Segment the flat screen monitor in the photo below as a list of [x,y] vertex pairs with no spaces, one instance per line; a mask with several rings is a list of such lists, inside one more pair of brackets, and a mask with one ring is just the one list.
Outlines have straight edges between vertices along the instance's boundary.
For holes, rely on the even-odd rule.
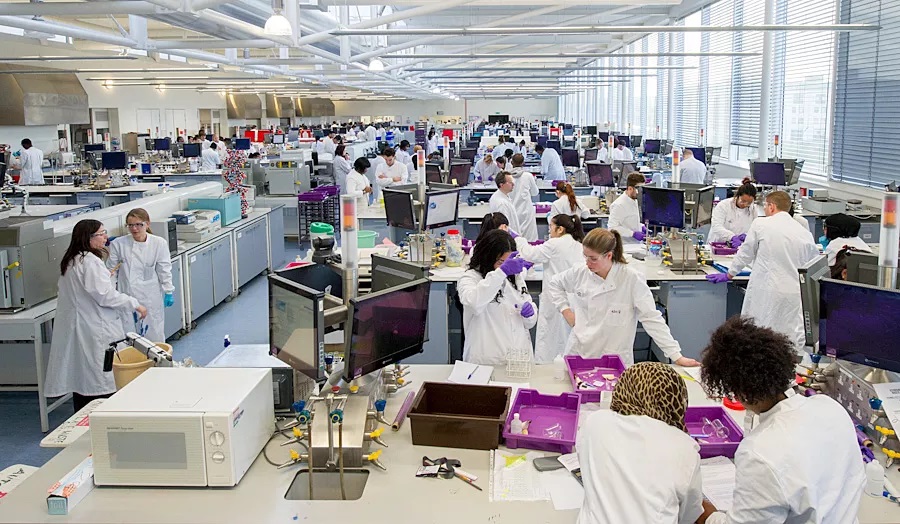
[[105,145],[103,144],[85,144],[83,147],[83,151],[86,153],[91,152],[104,151],[105,149]]
[[597,133],[597,126],[585,126],[583,130],[583,134],[592,135],[596,135]]
[[900,290],[883,288],[823,278],[819,284],[820,292],[819,347],[827,356],[900,373],[900,323]]
[[564,127],[563,132],[563,136],[573,136],[574,134],[574,130],[571,126],[567,125],[569,127]]
[[443,182],[443,176],[442,178],[441,168],[439,164],[430,163],[426,162],[425,167],[426,181],[430,183],[434,182],[441,183]]
[[648,223],[652,226],[679,228],[684,228],[684,192],[680,190],[647,186],[643,186],[641,190],[642,196],[642,215],[643,221]]
[[377,150],[379,154],[382,154],[385,149],[389,147],[389,143],[386,141],[380,141],[378,142],[377,143]]
[[451,184],[454,184],[459,187],[465,186],[468,184],[471,171],[471,164],[467,162],[455,162],[450,164],[449,178],[447,182]]
[[641,135],[631,135],[629,139],[632,146],[633,147],[640,147],[641,144],[643,140],[643,136]]
[[847,281],[871,285],[875,286],[878,282],[878,255],[870,253],[858,251],[849,251],[846,258],[847,270]]
[[661,152],[662,140],[656,139],[647,139],[644,143],[644,150],[645,154],[660,154]]
[[563,149],[561,154],[561,158],[563,166],[573,167],[577,168],[580,167],[579,155],[577,149]]
[[615,183],[612,166],[613,165],[594,160],[594,161],[585,162],[590,183],[593,186],[615,187]]
[[127,168],[128,160],[128,153],[124,151],[118,151],[114,152],[103,152],[101,160],[102,168],[109,170],[122,170]]
[[703,147],[686,147],[683,149],[691,151],[695,159],[696,159],[705,165],[706,163],[706,149]]
[[318,264],[311,264],[303,266],[277,271],[277,275],[281,277],[310,289],[328,294],[340,299],[343,299],[343,280],[340,274],[326,265]]
[[345,329],[345,356],[344,379],[350,381],[421,352],[427,333],[427,320],[430,280],[418,280],[411,283],[372,293],[350,300],[348,325]]
[[631,141],[629,136],[625,135],[619,135],[615,137],[616,144],[617,143],[624,143],[624,147],[629,148],[631,148]]
[[419,280],[427,280],[430,276],[430,266],[403,260],[393,257],[388,257],[372,254],[371,280],[371,291],[375,292],[410,283]]
[[324,137],[325,136],[324,132],[320,129],[316,129],[314,130],[313,131],[313,137],[316,139],[320,139]]
[[324,344],[324,292],[318,291],[281,277],[276,274],[268,276],[269,288],[269,353],[301,373],[315,380],[326,378],[325,371]]
[[187,143],[183,145],[183,155],[185,158],[200,157],[201,155],[201,144],[191,143]]
[[547,140],[546,147],[552,149],[556,149],[557,153],[561,153],[562,149],[560,140]]
[[288,137],[288,141],[291,142],[297,142],[299,138],[299,130],[297,129],[291,129],[289,132]]
[[819,255],[806,264],[798,268],[805,340],[805,345],[813,348],[818,341],[819,331],[819,281],[830,276],[830,271],[826,255]]
[[783,163],[779,162],[750,162],[751,174],[755,182],[763,185],[782,186],[786,185],[786,177]]
[[698,228],[711,223],[713,209],[715,196],[715,188],[712,186],[702,188],[697,192],[695,197],[694,216],[693,227]]
[[153,149],[159,151],[167,151],[171,149],[171,142],[169,138],[158,138],[153,140]]
[[403,191],[396,191],[385,187],[382,192],[383,194],[386,218],[389,226],[410,230],[416,230],[416,224],[413,197],[410,193]]
[[584,154],[584,161],[586,162],[596,160],[598,156],[599,150],[598,148],[591,148],[589,149],[585,149]]
[[537,144],[543,147],[548,147],[548,143],[549,141],[548,137],[544,135],[541,135],[537,137]]
[[271,134],[272,142],[273,144],[277,144],[278,145],[284,144],[285,138],[284,134],[273,134],[272,136]]
[[459,199],[459,190],[455,190],[433,191],[427,192],[426,196],[424,216],[425,229],[433,229],[455,225],[458,219]]
[[461,148],[459,153],[459,157],[463,159],[469,160],[470,162],[474,164],[475,159],[477,152],[477,148],[472,148],[466,147],[468,148]]
[[597,135],[600,141],[604,142],[608,142],[610,133],[608,132],[598,132]]
[[234,142],[234,150],[250,150],[251,143],[249,138],[237,138]]

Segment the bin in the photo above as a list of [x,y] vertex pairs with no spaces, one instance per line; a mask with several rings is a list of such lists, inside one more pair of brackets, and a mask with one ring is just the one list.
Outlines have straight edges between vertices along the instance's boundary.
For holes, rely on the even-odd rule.
[[[113,359],[113,374],[117,390],[121,389],[142,373],[156,364],[135,348],[130,346],[117,352],[119,353]],[[171,355],[173,350],[171,345],[164,343],[157,343],[157,345]]]

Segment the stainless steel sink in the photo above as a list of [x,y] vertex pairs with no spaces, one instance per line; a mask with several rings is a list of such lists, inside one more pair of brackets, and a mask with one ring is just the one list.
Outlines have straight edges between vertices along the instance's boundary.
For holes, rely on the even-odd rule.
[[[340,475],[338,471],[313,470],[313,500],[342,500],[340,480]],[[344,486],[347,500],[358,500],[363,494],[369,474],[369,470],[361,469],[346,469],[344,473]],[[285,495],[286,500],[310,500],[309,485],[309,471],[304,469],[298,472]]]

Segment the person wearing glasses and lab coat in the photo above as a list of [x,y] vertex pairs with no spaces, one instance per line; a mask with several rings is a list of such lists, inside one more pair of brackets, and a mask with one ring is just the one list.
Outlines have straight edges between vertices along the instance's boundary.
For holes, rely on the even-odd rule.
[[492,213],[501,213],[508,219],[509,228],[517,232],[522,230],[523,226],[520,222],[515,203],[512,199],[515,185],[515,180],[511,173],[503,171],[496,175],[494,182],[498,189],[492,195],[489,201],[489,208]]

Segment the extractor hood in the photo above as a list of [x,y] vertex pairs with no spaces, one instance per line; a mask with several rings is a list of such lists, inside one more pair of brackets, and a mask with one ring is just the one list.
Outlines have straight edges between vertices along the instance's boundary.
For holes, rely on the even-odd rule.
[[[64,124],[89,124],[90,120],[88,97],[75,73],[56,73],[53,69],[7,64],[0,64],[0,91],[3,95],[0,99],[0,125],[31,126],[44,126]],[[14,69],[15,73],[3,73]]]
[[227,110],[227,117],[230,119],[259,119],[263,118],[262,104],[260,97],[256,94],[236,94],[230,93],[226,96]]
[[294,101],[289,97],[277,97],[273,94],[266,94],[266,116],[269,118],[289,118],[295,116]]
[[335,115],[335,108],[334,104],[330,99],[324,98],[295,98],[294,102],[296,110],[296,116],[301,117],[327,117]]

